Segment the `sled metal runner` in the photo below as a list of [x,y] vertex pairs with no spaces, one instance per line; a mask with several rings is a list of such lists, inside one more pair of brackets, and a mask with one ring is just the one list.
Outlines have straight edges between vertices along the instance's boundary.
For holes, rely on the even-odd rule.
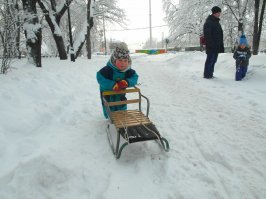
[[[169,144],[167,140],[161,136],[155,125],[151,122],[148,116],[149,112],[150,103],[148,98],[140,93],[140,89],[136,87],[132,87],[124,90],[118,91],[106,91],[102,93],[103,98],[103,102],[107,112],[108,117],[110,122],[107,127],[107,137],[113,153],[117,159],[119,159],[124,148],[128,145],[137,142],[148,141],[153,140],[157,141],[164,151],[169,151]],[[120,94],[124,94],[126,93],[137,93],[137,99],[132,99],[123,101],[109,102],[105,99],[108,96]],[[134,103],[138,104],[138,110],[129,110],[111,111],[110,107],[128,104],[134,104]],[[143,98],[146,100],[147,104],[146,114],[143,113],[141,109],[142,104],[141,103]],[[121,139],[124,143],[120,146]],[[113,142],[116,140],[116,143]]]

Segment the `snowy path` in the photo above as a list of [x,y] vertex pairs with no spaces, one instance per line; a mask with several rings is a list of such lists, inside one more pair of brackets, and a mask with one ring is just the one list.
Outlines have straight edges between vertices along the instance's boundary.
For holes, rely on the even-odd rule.
[[[247,111],[240,106],[244,103],[236,103],[240,99],[245,98],[245,93],[237,89],[231,90],[235,83],[234,81],[229,84],[218,77],[210,84],[208,80],[201,78],[202,71],[201,67],[197,70],[189,68],[189,63],[185,66],[181,66],[177,64],[180,59],[176,57],[177,62],[162,64],[155,63],[150,72],[153,76],[152,86],[161,90],[153,90],[149,96],[158,96],[158,94],[163,96],[163,101],[157,102],[156,97],[152,100],[155,107],[160,107],[161,109],[157,111],[158,123],[161,130],[169,129],[166,133],[170,139],[172,150],[178,153],[170,155],[169,161],[180,162],[173,174],[184,173],[188,172],[188,176],[181,178],[181,181],[192,185],[197,181],[202,182],[200,190],[208,189],[200,198],[242,198],[241,192],[242,186],[248,186],[250,195],[244,195],[248,198],[258,198],[258,192],[266,192],[264,188],[258,190],[255,184],[265,182],[265,176],[262,171],[257,170],[257,166],[263,165],[265,155],[262,149],[265,149],[265,135],[266,129],[263,121],[265,120],[265,109],[259,110],[256,102],[249,98],[245,103],[250,104],[249,114],[247,117]],[[199,194],[198,185],[196,191],[188,190],[192,197]],[[173,184],[178,183],[176,176],[170,174],[169,178],[173,180]],[[187,73],[180,74],[180,67],[187,67]],[[259,133],[253,127],[259,127]],[[199,88],[198,84],[206,84]],[[181,64],[186,64],[182,59]],[[148,77],[145,82],[149,82]],[[228,179],[224,176],[230,176]]]
[[265,124],[266,114],[266,104],[262,102],[266,96],[266,90],[251,77],[263,73],[266,78],[266,65],[257,64],[249,74],[249,79],[240,83],[233,81],[233,62],[230,54],[221,55],[217,64],[217,79],[206,80],[201,77],[205,56],[201,53],[182,53],[174,55],[142,56],[133,56],[133,65],[140,76],[139,82],[143,94],[149,97],[151,101],[150,117],[164,137],[170,141],[170,153],[163,152],[155,142],[135,143],[124,149],[121,159],[117,160],[113,157],[107,141],[105,130],[107,122],[102,116],[98,87],[95,77],[96,71],[105,64],[107,58],[99,57],[89,61],[82,59],[77,60],[74,64],[68,61],[64,63],[46,59],[42,69],[32,69],[31,65],[14,72],[1,80],[3,89],[0,94],[2,98],[1,108],[7,115],[0,117],[0,159],[5,160],[0,163],[0,199],[35,198],[41,199],[52,198],[76,198],[117,199],[122,198],[133,199],[137,198],[172,199],[181,198],[185,199],[202,198],[207,199],[266,198],[266,163],[266,128]]

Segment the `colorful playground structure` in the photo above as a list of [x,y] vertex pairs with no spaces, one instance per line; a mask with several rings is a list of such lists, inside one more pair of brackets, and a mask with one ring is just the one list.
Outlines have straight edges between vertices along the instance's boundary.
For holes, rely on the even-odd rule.
[[161,54],[166,53],[166,50],[164,49],[149,49],[147,50],[135,50],[135,53],[139,53],[154,54]]

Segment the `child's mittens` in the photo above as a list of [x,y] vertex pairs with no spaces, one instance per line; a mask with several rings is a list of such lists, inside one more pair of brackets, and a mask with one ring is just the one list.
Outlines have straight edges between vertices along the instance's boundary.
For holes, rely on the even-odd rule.
[[115,85],[113,87],[113,91],[120,91],[121,89],[118,84],[119,83],[115,83]]
[[238,58],[239,60],[244,61],[246,58],[246,56],[244,55],[240,55]]
[[128,87],[128,84],[126,80],[122,80],[118,82],[117,83],[120,89],[124,89]]
[[126,80],[123,80],[119,81],[116,83],[115,84],[113,87],[113,91],[121,91],[122,89],[126,89],[128,86],[128,84]]

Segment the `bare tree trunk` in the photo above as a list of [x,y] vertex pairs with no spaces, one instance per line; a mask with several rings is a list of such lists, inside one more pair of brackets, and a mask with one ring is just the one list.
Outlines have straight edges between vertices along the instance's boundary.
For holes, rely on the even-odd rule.
[[[56,44],[60,59],[63,60],[67,59],[67,53],[65,47],[64,40],[63,42],[63,37],[55,32],[57,26],[59,27],[60,22],[61,18],[64,14],[67,9],[67,5],[65,4],[59,12],[56,12],[56,4],[55,0],[50,0],[52,9],[54,14],[53,13],[53,17],[55,17],[55,22],[57,23],[53,23],[53,20],[52,20],[49,12],[41,0],[37,0],[39,5],[43,12],[45,16],[45,18],[51,30]],[[69,0],[69,6],[73,0]]]
[[79,55],[81,51],[81,50],[83,47],[86,40],[86,36],[85,34],[85,38],[83,42],[78,46],[78,50],[76,52],[75,57],[76,59]]
[[91,0],[88,0],[87,9],[87,22],[89,25],[87,27],[87,32],[86,39],[87,43],[86,41],[87,57],[89,59],[91,59],[91,42],[90,33],[91,29],[93,26],[93,18],[89,15],[91,15],[90,10],[91,4]]
[[240,36],[241,36],[244,30],[243,27],[243,20],[241,17],[238,22],[238,31]]
[[91,48],[91,44],[90,31],[90,27],[86,28],[88,29],[87,32],[86,38],[86,42],[87,56],[88,59],[91,59],[92,55]]
[[82,48],[83,47],[85,42],[86,42],[87,58],[90,59],[91,59],[91,43],[90,32],[93,26],[93,17],[89,16],[91,15],[90,10],[91,4],[91,0],[88,0],[87,7],[87,32],[84,38],[84,41],[80,43],[79,47],[78,45],[78,51],[77,49],[75,57],[78,57]]
[[263,17],[265,9],[266,0],[263,0],[262,5],[260,16],[260,19],[259,16],[259,12],[260,0],[255,0],[254,9],[255,15],[254,24],[253,41],[253,55],[257,55],[259,50],[259,46],[261,35],[262,28],[263,22]]
[[9,46],[11,41],[9,36],[10,30],[8,28],[7,21],[6,23],[7,17],[4,17],[5,23],[3,27],[3,30],[0,30],[0,37],[2,45],[2,53],[3,53],[1,57],[1,68],[0,73],[2,74],[6,74],[8,71],[10,67],[10,63],[12,58],[11,57],[10,49]]
[[[17,28],[16,41],[16,54],[19,60],[20,59],[21,59],[20,43],[20,36],[21,24],[19,14],[17,17],[16,28]],[[14,8],[15,8],[17,12],[19,12],[19,8],[18,1],[16,1]]]
[[16,24],[18,25],[17,28],[16,44],[16,52],[18,59],[21,59],[20,42],[20,24]]
[[[36,67],[41,67],[41,52],[42,34],[41,25],[39,24],[39,20],[37,16],[36,4],[36,0],[22,0],[23,5],[23,9],[25,13],[24,24],[25,29],[26,43],[28,54],[28,56],[29,62],[33,63]],[[32,28],[27,28],[27,27],[31,27]]]
[[91,18],[90,21],[90,25],[87,26],[87,30],[85,35],[84,36],[84,40],[80,43],[78,47],[75,48],[77,48],[75,56],[77,58],[79,55],[86,41],[87,58],[90,59],[91,59],[91,45],[90,32],[93,25],[93,18]]

